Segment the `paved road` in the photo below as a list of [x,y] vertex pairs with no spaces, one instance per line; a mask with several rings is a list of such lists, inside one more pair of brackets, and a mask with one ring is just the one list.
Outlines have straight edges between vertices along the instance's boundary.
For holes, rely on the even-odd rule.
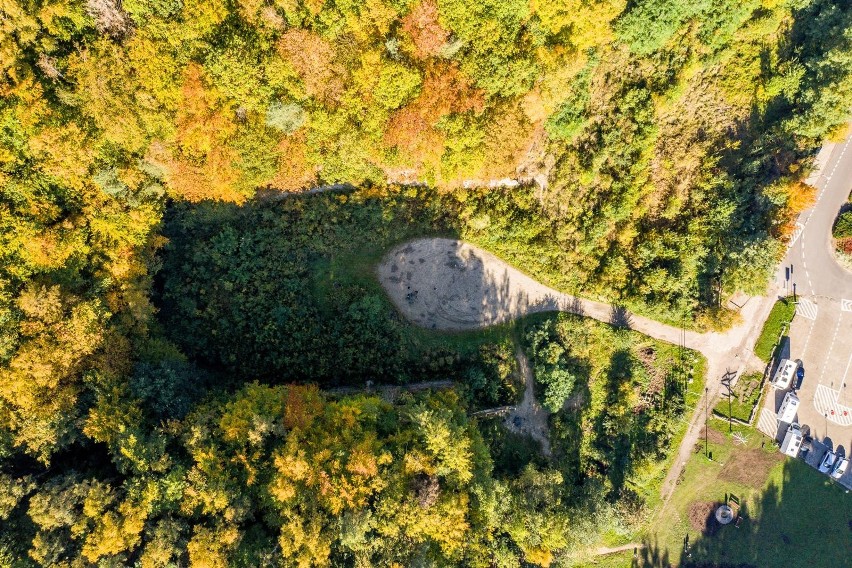
[[813,182],[819,191],[815,206],[799,215],[799,232],[790,248],[775,280],[783,286],[795,287],[798,295],[825,296],[836,299],[852,299],[852,274],[838,265],[832,252],[831,239],[831,227],[840,208],[846,201],[852,189],[852,134],[843,143],[829,146],[824,150],[825,163],[820,173]]
[[[815,438],[848,455],[852,446],[852,310],[852,274],[839,266],[834,258],[831,242],[831,229],[834,219],[852,190],[852,136],[840,143],[827,145],[820,154],[817,174],[809,181],[818,191],[816,204],[800,216],[797,234],[792,242],[776,276],[776,285],[791,292],[795,289],[798,296],[797,315],[790,329],[788,342],[782,346],[781,357],[802,359],[806,370],[805,380],[798,394],[801,402],[796,420]],[[768,434],[773,428],[775,411],[780,405],[785,392],[776,392],[766,398],[759,422],[760,429]]]

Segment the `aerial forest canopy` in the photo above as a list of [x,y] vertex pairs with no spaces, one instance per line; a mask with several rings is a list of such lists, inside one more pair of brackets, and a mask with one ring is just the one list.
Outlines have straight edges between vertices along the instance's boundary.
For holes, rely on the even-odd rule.
[[[567,317],[538,317],[507,330],[456,338],[414,329],[400,319],[376,285],[371,269],[381,251],[407,237],[446,233],[476,242],[559,290],[621,303],[646,314],[696,327],[725,323],[722,299],[737,290],[759,293],[793,229],[792,219],[813,197],[801,179],[820,140],[840,132],[852,99],[852,4],[847,0],[155,0],[0,0],[0,566],[400,566],[431,565],[512,566],[563,562],[602,532],[627,531],[644,506],[641,485],[657,477],[653,464],[666,456],[685,403],[684,373],[701,374],[697,355],[678,359],[662,344]],[[532,363],[553,411],[553,456],[545,459],[522,439],[469,416],[480,408],[511,403],[519,394],[513,343],[533,351]],[[399,385],[428,380],[456,381],[454,391],[351,394],[367,381]],[[568,399],[586,405],[583,416],[569,408]]]

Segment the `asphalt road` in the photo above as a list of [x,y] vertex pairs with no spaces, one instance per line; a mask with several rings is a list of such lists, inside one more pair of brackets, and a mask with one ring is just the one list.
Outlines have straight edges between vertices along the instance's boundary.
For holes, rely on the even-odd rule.
[[832,147],[826,161],[814,184],[819,191],[815,206],[800,215],[798,233],[788,251],[785,260],[780,267],[777,282],[793,291],[793,285],[798,296],[824,296],[838,300],[847,299],[852,301],[852,272],[847,271],[837,264],[832,251],[831,230],[835,218],[840,208],[846,201],[852,189],[852,135],[843,142]]
[[[806,371],[805,379],[798,393],[800,404],[796,419],[815,441],[814,448],[821,456],[830,448],[847,457],[852,453],[852,355],[852,273],[842,268],[835,260],[832,248],[831,230],[836,216],[852,190],[852,135],[841,143],[825,147],[818,160],[818,175],[808,181],[817,188],[817,200],[813,207],[800,215],[797,230],[776,276],[776,285],[783,293],[797,293],[797,313],[789,332],[789,339],[781,347],[781,357],[803,360]],[[770,391],[757,422],[758,429],[780,440],[787,425],[777,423],[775,413],[787,391]],[[852,487],[852,470],[842,480],[848,487]]]

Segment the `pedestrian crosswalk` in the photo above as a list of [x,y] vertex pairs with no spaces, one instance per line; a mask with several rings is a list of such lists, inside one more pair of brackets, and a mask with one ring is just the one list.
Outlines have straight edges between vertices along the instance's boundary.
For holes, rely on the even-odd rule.
[[852,408],[841,405],[837,402],[840,392],[825,385],[818,385],[814,397],[814,405],[818,412],[822,415],[829,421],[842,426],[848,426],[852,425]]
[[806,298],[800,298],[796,306],[796,315],[815,321],[818,313],[818,306],[810,300]]
[[758,418],[757,427],[759,431],[774,439],[776,437],[778,430],[778,425],[776,413],[767,408],[762,408]]
[[795,230],[788,243],[788,248],[792,247],[801,235],[804,229],[804,224],[797,222],[795,224]]

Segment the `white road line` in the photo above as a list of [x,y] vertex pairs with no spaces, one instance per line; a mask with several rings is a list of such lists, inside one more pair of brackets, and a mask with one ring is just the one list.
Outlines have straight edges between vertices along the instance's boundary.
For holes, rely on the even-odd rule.
[[788,248],[792,247],[802,234],[804,230],[804,225],[797,221],[795,224],[795,229],[793,234],[788,244]]
[[848,426],[852,425],[852,408],[837,403],[840,392],[823,385],[818,385],[814,395],[814,408],[828,420],[836,424],[843,426]]
[[843,311],[852,312],[852,300],[845,299],[841,299],[841,311]]
[[761,410],[758,420],[757,426],[758,430],[773,438],[777,435],[778,426],[776,413],[764,407]]
[[813,330],[815,327],[815,321],[809,327],[808,333],[806,337],[806,340],[803,346],[801,353],[801,357],[803,360],[806,356],[807,350],[812,334]]
[[852,364],[852,353],[850,353],[850,356],[844,373],[842,383],[841,381],[841,386],[846,383],[846,379],[849,369]]
[[796,314],[808,319],[815,320],[818,314],[818,306],[806,298],[800,298],[796,306]]
[[825,182],[817,198],[817,202],[820,200],[827,186],[834,174],[837,168],[840,164],[852,139],[851,137],[846,143],[843,148],[830,174],[826,177]]
[[[829,349],[823,361],[824,362],[830,360],[830,356],[833,350],[836,340],[842,318],[842,314],[838,319],[837,322]],[[827,365],[823,364],[819,382],[821,383],[826,371]]]

